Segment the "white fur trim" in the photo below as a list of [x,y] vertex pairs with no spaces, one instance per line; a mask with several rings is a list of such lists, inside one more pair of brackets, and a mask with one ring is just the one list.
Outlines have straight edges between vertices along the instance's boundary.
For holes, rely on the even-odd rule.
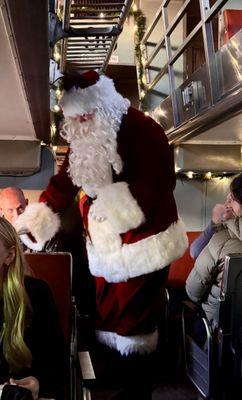
[[[27,206],[23,214],[20,215],[15,222],[14,226],[24,244],[31,249],[37,251],[41,251],[44,247],[45,243],[53,237],[59,229],[60,225],[60,220],[57,214],[53,213],[53,211],[44,203],[34,203]],[[30,238],[26,233],[30,233],[35,238],[36,242],[33,242]]]
[[65,91],[59,103],[63,111],[65,117],[72,117],[76,115],[81,115],[94,112],[96,108],[105,108],[112,104],[119,108],[123,109],[122,110],[121,114],[125,114],[130,106],[129,100],[123,98],[115,89],[113,81],[109,78],[105,76],[101,75],[96,83],[84,89],[73,87],[69,91]]
[[131,229],[133,229],[137,227],[143,223],[145,219],[144,215],[136,200],[132,195],[126,182],[120,182],[116,183],[110,184],[102,188],[97,190],[97,198],[94,203],[90,210],[92,215],[92,207],[99,209],[103,211],[103,216],[105,216],[112,227],[113,232],[118,233],[124,233]]
[[89,265],[90,270],[93,275],[99,277],[104,277],[107,282],[122,282],[134,277],[160,270],[168,265],[173,261],[181,257],[184,253],[188,246],[188,241],[184,224],[180,219],[175,223],[171,224],[166,231],[157,234],[146,238],[131,244],[122,244],[120,236],[112,231],[111,227],[107,221],[101,222],[96,222],[89,218],[89,231],[93,242],[87,241],[87,246]]
[[103,344],[107,345],[109,347],[118,351],[123,355],[127,355],[133,353],[145,354],[154,352],[156,350],[158,339],[158,332],[156,329],[153,333],[139,335],[129,336],[121,336],[114,332],[103,331],[97,330],[96,333],[97,340]]

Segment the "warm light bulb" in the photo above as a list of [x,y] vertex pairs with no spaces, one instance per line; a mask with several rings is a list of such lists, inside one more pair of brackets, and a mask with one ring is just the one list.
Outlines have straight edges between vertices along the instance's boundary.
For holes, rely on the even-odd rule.
[[56,132],[56,126],[53,122],[51,125],[51,137],[54,137]]
[[55,111],[58,112],[60,111],[60,107],[57,105],[55,105],[54,108]]
[[206,179],[211,179],[212,177],[212,173],[210,171],[205,174]]
[[140,97],[143,98],[145,97],[145,91],[143,89],[140,94]]
[[141,61],[143,65],[144,67],[146,63],[146,60],[144,56],[142,56]]
[[146,79],[145,75],[143,75],[141,80],[144,85],[146,85],[147,82]]
[[192,179],[194,174],[193,171],[188,171],[187,173],[187,177],[190,179]]
[[56,95],[58,98],[61,94],[61,91],[62,90],[58,89],[56,91]]
[[133,12],[136,12],[138,8],[136,4],[133,4],[132,9]]
[[57,63],[60,59],[61,58],[60,53],[56,52],[54,54],[54,58]]

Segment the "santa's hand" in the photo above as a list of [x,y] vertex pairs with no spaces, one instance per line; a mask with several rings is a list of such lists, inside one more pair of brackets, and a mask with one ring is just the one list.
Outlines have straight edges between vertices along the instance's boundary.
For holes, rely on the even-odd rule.
[[23,243],[28,247],[33,250],[37,251],[41,251],[44,247],[45,243],[49,240],[56,234],[59,229],[60,225],[60,220],[57,214],[56,214],[44,203],[32,203],[26,207],[25,211],[18,217],[14,224],[15,229],[20,236]]
[[96,199],[93,203],[90,208],[89,215],[90,213],[91,218],[97,222],[102,222],[106,220],[106,217],[103,210],[98,201],[98,199]]

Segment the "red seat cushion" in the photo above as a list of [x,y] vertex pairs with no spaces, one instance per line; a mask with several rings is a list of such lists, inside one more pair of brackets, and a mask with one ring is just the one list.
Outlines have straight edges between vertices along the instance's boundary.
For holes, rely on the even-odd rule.
[[225,9],[223,13],[224,21],[223,44],[227,43],[227,41],[239,31],[242,27],[242,10],[238,10],[228,9],[226,11]]
[[172,263],[171,264],[168,277],[168,286],[175,288],[184,288],[186,280],[194,264],[194,260],[191,258],[190,253],[190,244],[199,236],[201,232],[199,231],[196,231],[192,232],[187,232],[187,234],[189,242],[189,246],[184,255],[180,258]]

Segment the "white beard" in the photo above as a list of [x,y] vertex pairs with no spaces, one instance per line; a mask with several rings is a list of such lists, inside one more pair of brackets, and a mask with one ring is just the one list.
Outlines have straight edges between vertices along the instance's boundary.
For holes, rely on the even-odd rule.
[[122,161],[117,151],[117,147],[116,134],[119,129],[120,124],[106,117],[102,110],[95,112],[92,119],[84,122],[80,122],[71,118],[66,118],[61,134],[66,141],[70,144],[69,167],[68,171],[73,182],[77,187],[82,187],[86,194],[94,199],[97,195],[98,189],[108,184],[112,183],[112,167],[118,175],[122,169]]

